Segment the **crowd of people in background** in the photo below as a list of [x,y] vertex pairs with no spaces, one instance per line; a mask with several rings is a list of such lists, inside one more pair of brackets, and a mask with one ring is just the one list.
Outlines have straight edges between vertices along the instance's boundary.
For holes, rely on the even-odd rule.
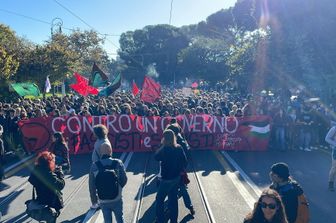
[[257,95],[253,95],[249,94],[245,95],[225,92],[221,89],[215,90],[197,90],[195,93],[187,94],[181,89],[169,89],[167,88],[162,90],[161,99],[154,103],[145,103],[141,101],[139,96],[134,97],[131,92],[120,91],[111,96],[104,98],[88,96],[89,97],[79,97],[75,95],[68,95],[62,98],[54,96],[43,99],[25,99],[19,98],[10,102],[0,102],[0,125],[3,126],[3,138],[6,151],[14,151],[18,148],[24,149],[18,125],[18,121],[39,117],[53,116],[52,117],[77,115],[84,116],[92,116],[126,114],[132,114],[142,116],[169,116],[174,117],[185,114],[208,114],[218,116],[232,116],[239,117],[255,115],[267,115],[272,117],[272,131],[270,143],[270,148],[282,150],[291,149],[297,149],[308,151],[327,146],[324,138],[330,126],[334,112],[333,107],[325,106],[320,101],[312,102],[300,96],[296,97],[290,95],[278,94],[271,95],[261,93]]
[[[6,151],[14,151],[20,148],[25,152],[19,129],[18,122],[26,119],[42,117],[75,116],[73,115],[86,116],[115,115],[122,114],[145,116],[168,116],[175,117],[179,115],[207,114],[224,117],[240,117],[258,115],[267,115],[272,117],[272,133],[270,143],[270,148],[282,151],[298,149],[308,152],[319,147],[326,147],[325,137],[333,121],[333,110],[325,106],[319,101],[306,100],[300,96],[296,97],[277,95],[260,94],[256,95],[223,92],[220,83],[215,86],[216,90],[211,90],[208,84],[204,84],[201,89],[187,94],[181,89],[163,89],[161,99],[151,104],[142,102],[139,96],[133,96],[131,92],[120,91],[111,96],[105,98],[93,97],[79,97],[75,95],[69,95],[62,97],[53,96],[42,99],[26,99],[20,98],[10,102],[0,102],[0,132],[3,136],[4,142],[0,139],[1,160]],[[181,128],[173,117],[163,134],[162,145],[154,156],[160,163],[160,170],[158,188],[156,199],[156,222],[163,222],[164,216],[163,201],[168,197],[171,222],[176,222],[178,210],[177,201],[179,192],[184,200],[185,205],[193,216],[195,212],[187,188],[188,180],[186,172],[189,146],[184,137]],[[89,176],[89,188],[92,208],[102,208],[105,221],[109,222],[114,211],[119,223],[123,221],[121,188],[125,186],[127,179],[123,163],[119,160],[112,158],[112,147],[107,137],[108,129],[102,125],[98,125],[92,128],[97,139],[92,154],[92,164]],[[299,201],[298,197],[303,196],[303,189],[290,177],[288,165],[279,162],[271,167],[270,177],[273,183],[270,188],[264,191],[257,202],[253,211],[245,218],[244,222],[294,222],[298,217],[298,206],[307,201]],[[64,186],[63,173],[56,168],[65,164],[70,172],[69,152],[64,137],[60,131],[53,134],[53,142],[48,152],[40,153],[36,160],[35,168],[29,180],[36,188],[38,197],[45,192],[34,177],[39,170],[46,165],[45,174],[55,185],[54,191],[60,192]],[[101,190],[107,190],[97,185],[98,174],[111,164],[117,164],[112,168],[117,169],[116,176],[120,185],[119,196],[107,199]],[[54,215],[56,219],[63,204],[59,204]],[[334,181],[334,171],[330,183]],[[331,141],[326,140],[329,144],[333,145]]]

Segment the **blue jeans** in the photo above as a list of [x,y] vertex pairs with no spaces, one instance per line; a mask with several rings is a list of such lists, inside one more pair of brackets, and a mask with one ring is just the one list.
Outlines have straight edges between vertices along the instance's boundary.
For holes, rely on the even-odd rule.
[[112,212],[114,213],[117,223],[124,223],[123,210],[123,204],[122,199],[119,200],[114,202],[108,203],[100,203],[100,205],[103,215],[104,219],[104,223],[112,223]]
[[311,144],[311,132],[303,130],[301,130],[300,133],[300,146],[305,148],[309,148]]
[[285,128],[283,127],[276,127],[275,134],[276,142],[277,146],[279,146],[281,150],[285,150]]
[[168,208],[170,211],[170,222],[173,223],[177,223],[178,213],[178,199],[177,195],[180,179],[180,177],[178,177],[172,180],[166,180],[162,179],[160,183],[158,191],[156,195],[156,210],[157,222],[159,223],[163,223],[165,219],[164,218],[164,202],[166,197],[168,196]]
[[188,188],[186,184],[185,186],[185,184],[181,182],[179,186],[179,195],[181,195],[182,196],[185,207],[189,209],[192,207],[191,199],[189,194],[188,192]]

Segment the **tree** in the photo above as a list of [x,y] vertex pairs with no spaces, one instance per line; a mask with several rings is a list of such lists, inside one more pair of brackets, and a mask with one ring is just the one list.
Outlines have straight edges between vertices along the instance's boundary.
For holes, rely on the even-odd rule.
[[189,46],[181,51],[179,55],[179,67],[178,65],[179,75],[177,76],[184,78],[184,77],[200,79],[204,79],[214,81],[226,79],[228,74],[228,68],[225,62],[227,59],[228,46],[223,40],[219,39],[214,39],[202,37],[198,37],[193,39],[193,40]]
[[17,56],[17,51],[15,51],[19,48],[20,42],[13,31],[7,26],[0,24],[0,79],[7,80],[13,75],[14,75],[19,65],[19,62]]
[[188,46],[189,40],[178,28],[168,25],[157,25],[155,26],[146,26],[141,30],[137,30],[133,32],[127,32],[122,34],[120,40],[120,49],[119,54],[122,61],[126,64],[125,69],[123,72],[128,79],[136,79],[141,80],[146,73],[148,65],[149,66],[155,65],[157,71],[160,75],[159,80],[164,83],[169,83],[173,78],[174,72],[176,72],[177,56],[180,50]]

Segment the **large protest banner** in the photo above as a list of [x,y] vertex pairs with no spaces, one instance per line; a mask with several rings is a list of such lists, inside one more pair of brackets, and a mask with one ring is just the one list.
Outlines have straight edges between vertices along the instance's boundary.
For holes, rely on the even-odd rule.
[[[138,152],[153,151],[159,148],[163,131],[170,121],[172,117],[143,117],[132,115],[118,115],[114,116],[91,116],[87,117],[81,116],[35,118],[19,122],[21,132],[26,149],[33,152],[45,149],[51,144],[51,136],[56,131],[62,131],[68,143],[69,149],[72,154],[92,152],[95,139],[93,132],[93,126],[99,124],[105,125],[109,130],[109,139],[115,152],[127,152],[131,151]],[[234,150],[243,151],[263,151],[267,149],[270,133],[270,117],[266,116],[258,116],[238,118],[234,117],[219,117],[207,115],[192,115],[188,116],[183,115],[175,117],[182,128],[187,139],[192,149]]]

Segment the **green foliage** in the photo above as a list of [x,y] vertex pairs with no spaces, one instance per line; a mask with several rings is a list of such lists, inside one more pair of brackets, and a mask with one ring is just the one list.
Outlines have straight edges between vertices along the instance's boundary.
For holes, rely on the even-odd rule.
[[16,72],[17,69],[19,64],[17,60],[13,57],[13,55],[8,54],[4,48],[0,46],[0,78],[3,79],[8,80],[11,76],[12,74]]
[[7,80],[15,73],[17,69],[19,64],[18,60],[16,56],[16,51],[19,47],[19,41],[14,32],[8,27],[2,24],[0,24],[0,79],[5,80]]
[[137,30],[133,32],[127,32],[122,34],[120,38],[120,49],[119,53],[120,57],[126,66],[123,68],[122,72],[127,78],[131,79],[142,80],[147,71],[148,66],[155,64],[156,69],[160,76],[161,83],[169,83],[172,79],[173,73],[176,72],[177,58],[179,51],[188,45],[189,41],[187,37],[181,33],[179,29],[175,27],[167,25],[158,25],[154,26],[146,26],[141,30]]

